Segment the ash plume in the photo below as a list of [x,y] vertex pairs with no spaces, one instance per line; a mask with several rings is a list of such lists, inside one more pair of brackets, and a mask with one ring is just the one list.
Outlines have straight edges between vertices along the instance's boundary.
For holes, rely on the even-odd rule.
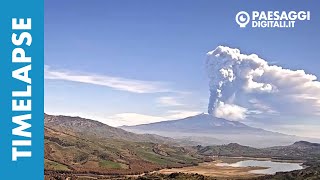
[[[309,114],[320,115],[320,83],[315,75],[307,74],[302,70],[295,70],[285,69],[279,66],[274,65],[270,65],[264,60],[254,54],[249,55],[241,54],[240,50],[222,46],[218,46],[215,50],[208,52],[205,65],[207,74],[209,79],[209,87],[210,95],[208,107],[208,113],[218,117],[223,117],[227,116],[232,120],[236,120],[243,119],[251,113],[261,113],[266,111],[284,113],[292,112],[292,107],[298,103],[308,108],[300,108],[294,113],[303,114]],[[263,107],[266,109],[260,108],[255,107]],[[286,107],[283,107],[284,103]]]

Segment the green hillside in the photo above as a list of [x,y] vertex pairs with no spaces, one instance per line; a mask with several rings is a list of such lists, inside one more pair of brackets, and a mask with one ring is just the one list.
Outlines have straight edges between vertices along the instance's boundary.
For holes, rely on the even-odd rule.
[[[75,130],[77,122],[73,119],[72,126],[68,120],[64,115],[63,120],[55,120],[56,116],[46,116],[51,122],[45,124],[45,170],[47,175],[53,174],[59,172],[77,174],[97,174],[112,175],[135,174],[139,174],[168,167],[180,167],[194,165],[202,161],[202,157],[196,154],[195,150],[171,145],[174,141],[169,138],[165,144],[166,138],[160,137],[160,138],[150,135],[142,135],[126,132],[120,129],[111,127],[104,125],[105,130],[104,133],[97,133],[93,127],[95,121],[79,119],[81,123],[77,126],[83,126],[81,132]],[[116,136],[110,137],[110,134],[119,134],[119,139]],[[134,141],[131,138],[141,138]],[[159,141],[164,143],[154,143]],[[47,118],[44,122],[48,122]],[[112,131],[108,131],[109,127]]]

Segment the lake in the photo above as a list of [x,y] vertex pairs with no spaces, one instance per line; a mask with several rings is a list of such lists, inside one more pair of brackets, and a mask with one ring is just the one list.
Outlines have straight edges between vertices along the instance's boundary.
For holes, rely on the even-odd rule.
[[279,162],[259,160],[244,160],[234,163],[219,163],[215,165],[220,166],[239,167],[265,167],[266,169],[253,170],[249,171],[250,173],[259,174],[274,174],[277,172],[286,172],[290,171],[303,169],[301,163],[297,163]]

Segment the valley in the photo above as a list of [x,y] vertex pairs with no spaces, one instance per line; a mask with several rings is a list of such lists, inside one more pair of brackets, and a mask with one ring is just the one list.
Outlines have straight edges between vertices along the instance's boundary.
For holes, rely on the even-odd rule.
[[176,139],[150,134],[137,134],[113,127],[104,124],[93,120],[78,117],[58,116],[54,116],[45,114],[45,172],[46,180],[67,179],[144,179],[156,179],[160,177],[163,179],[179,179],[179,177],[190,179],[200,176],[208,179],[213,178],[223,179],[228,178],[234,179],[240,177],[243,179],[258,178],[266,177],[264,175],[251,173],[252,170],[259,170],[267,168],[258,166],[246,167],[218,166],[219,163],[235,163],[247,160],[268,160],[291,163],[303,163],[303,166],[308,168],[298,171],[312,171],[319,165],[320,153],[320,144],[303,141],[299,141],[289,145],[260,148],[245,146],[236,143],[232,143],[219,145],[201,145],[189,139]]
[[206,176],[214,177],[219,178],[248,178],[261,176],[262,175],[250,173],[250,171],[254,170],[267,169],[263,167],[239,167],[223,166],[219,166],[220,163],[233,162],[239,162],[247,158],[216,158],[215,161],[201,163],[197,166],[186,167],[182,168],[178,168],[164,169],[157,171],[157,173],[166,174],[178,173],[199,174]]

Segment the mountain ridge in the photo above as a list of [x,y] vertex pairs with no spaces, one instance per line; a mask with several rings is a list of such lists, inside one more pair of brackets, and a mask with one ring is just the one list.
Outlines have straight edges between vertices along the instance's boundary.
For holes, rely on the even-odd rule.
[[[97,138],[110,138],[121,139],[129,141],[142,142],[151,142],[160,143],[173,144],[177,144],[176,140],[172,138],[160,136],[159,135],[146,133],[147,134],[137,134],[130,132],[124,130],[120,128],[110,126],[98,121],[80,117],[76,116],[72,117],[71,116],[57,115],[51,115],[45,114],[45,126],[59,131],[66,132],[76,133],[82,136],[94,136]],[[183,144],[185,142],[179,141],[179,143]],[[191,141],[186,143],[192,143]]]
[[240,122],[236,121],[232,121],[220,118],[217,118],[211,115],[202,113],[197,115],[184,118],[176,120],[172,120],[139,125],[131,126],[121,126],[120,128],[131,132],[138,133],[149,133],[156,134],[169,137],[184,138],[189,138],[194,141],[200,142],[204,145],[221,144],[225,144],[234,142],[239,143],[245,145],[256,147],[269,147],[274,146],[289,145],[297,141],[306,140],[313,141],[313,138],[308,138],[300,137],[293,135],[289,135],[277,132],[270,131],[259,128],[252,127]]

